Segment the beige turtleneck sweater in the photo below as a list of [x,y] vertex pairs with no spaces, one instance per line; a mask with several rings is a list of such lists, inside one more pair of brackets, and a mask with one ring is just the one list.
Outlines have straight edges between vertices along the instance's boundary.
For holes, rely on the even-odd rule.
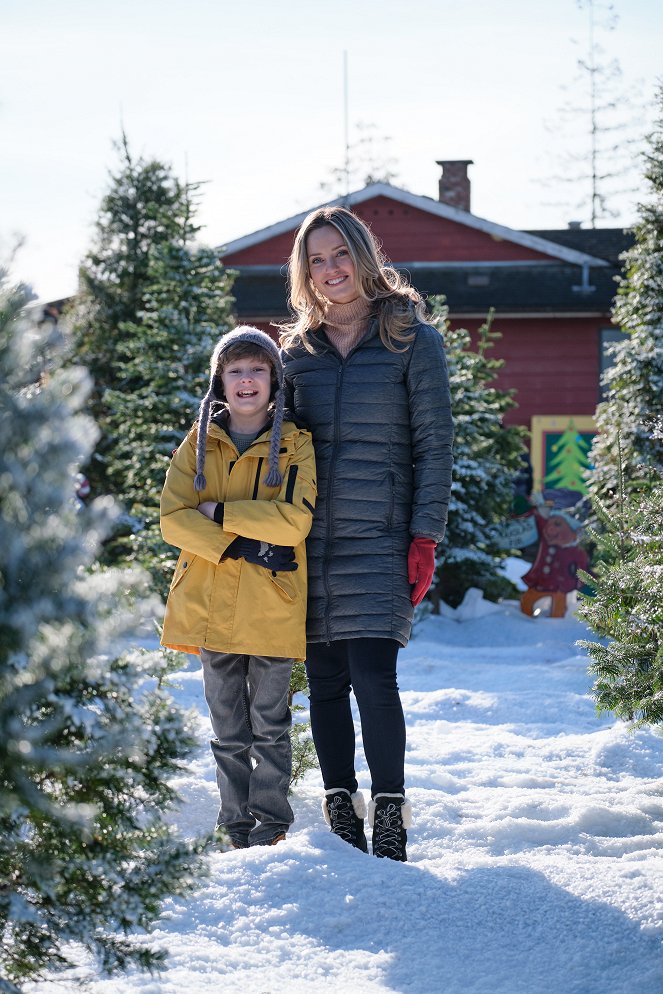
[[360,297],[348,303],[337,304],[329,303],[325,316],[324,329],[329,340],[344,358],[358,343],[366,331],[371,310],[371,303]]

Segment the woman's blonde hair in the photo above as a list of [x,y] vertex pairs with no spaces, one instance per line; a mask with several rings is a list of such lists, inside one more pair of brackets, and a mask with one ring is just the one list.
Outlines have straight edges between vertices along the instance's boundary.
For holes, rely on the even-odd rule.
[[288,276],[290,305],[295,317],[291,323],[281,326],[281,345],[286,348],[300,342],[311,351],[311,346],[307,341],[306,332],[320,327],[323,323],[328,302],[315,288],[310,278],[307,247],[307,240],[312,231],[327,226],[335,227],[343,239],[355,267],[359,296],[373,304],[373,315],[378,318],[380,338],[389,351],[397,351],[408,346],[414,337],[413,323],[426,320],[424,303],[420,294],[386,261],[374,236],[365,223],[352,212],[342,207],[322,207],[309,214],[297,232],[288,265]]

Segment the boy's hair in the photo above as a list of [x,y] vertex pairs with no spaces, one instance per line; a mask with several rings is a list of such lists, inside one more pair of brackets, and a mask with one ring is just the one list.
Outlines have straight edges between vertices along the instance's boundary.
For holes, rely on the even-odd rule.
[[342,207],[323,207],[314,211],[305,218],[296,235],[288,266],[288,276],[291,306],[296,320],[282,327],[281,344],[286,348],[301,341],[310,351],[305,332],[318,328],[324,321],[328,303],[315,287],[310,278],[307,243],[309,235],[314,231],[327,226],[335,228],[345,244],[354,265],[359,296],[374,305],[373,311],[379,322],[380,337],[384,345],[393,352],[409,345],[415,335],[411,327],[418,321],[426,321],[425,307],[421,296],[386,260],[375,237],[368,226],[354,212]]
[[272,387],[269,400],[273,400],[279,383],[272,356],[262,347],[249,342],[240,341],[230,346],[220,354],[218,364],[213,379],[214,395],[220,400],[225,399],[221,375],[226,367],[234,362],[248,358],[255,358],[269,365],[271,372],[271,381]]
[[276,381],[276,389],[272,388],[274,411],[268,461],[269,469],[264,481],[267,486],[276,487],[282,484],[282,476],[278,467],[281,434],[284,411],[283,368],[277,345],[267,334],[254,327],[243,325],[221,337],[215,347],[211,358],[209,388],[200,405],[196,454],[196,474],[194,480],[194,489],[199,492],[207,486],[204,474],[206,443],[212,401],[223,400],[222,383],[219,373],[231,358],[235,360],[239,359],[238,348],[246,349],[243,355],[264,355],[269,362]]

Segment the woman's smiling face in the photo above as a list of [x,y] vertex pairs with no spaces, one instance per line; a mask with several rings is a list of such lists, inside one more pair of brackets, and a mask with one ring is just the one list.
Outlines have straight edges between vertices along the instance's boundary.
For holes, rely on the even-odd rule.
[[309,273],[312,283],[319,293],[332,303],[348,303],[356,299],[359,295],[357,287],[356,269],[344,239],[340,232],[333,225],[325,225],[312,231],[307,238],[307,253]]

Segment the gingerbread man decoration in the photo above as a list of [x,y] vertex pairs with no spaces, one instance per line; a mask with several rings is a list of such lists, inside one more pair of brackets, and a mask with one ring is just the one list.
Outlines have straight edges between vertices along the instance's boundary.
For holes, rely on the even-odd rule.
[[535,521],[539,539],[539,544],[535,560],[531,568],[522,578],[529,589],[521,595],[521,610],[531,616],[536,602],[547,595],[552,599],[551,617],[563,617],[566,612],[566,594],[583,586],[577,575],[579,570],[588,571],[590,563],[587,553],[579,544],[579,534],[582,527],[581,523],[566,511],[553,509],[549,503],[544,503],[540,494],[531,498],[535,508]]

